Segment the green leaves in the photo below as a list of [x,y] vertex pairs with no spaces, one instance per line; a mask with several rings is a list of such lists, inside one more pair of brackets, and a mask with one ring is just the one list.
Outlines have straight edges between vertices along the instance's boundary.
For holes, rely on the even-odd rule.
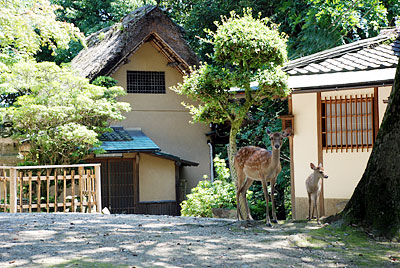
[[56,21],[55,10],[59,9],[59,6],[51,5],[48,0],[5,0],[0,2],[0,60],[9,64],[17,61],[22,58],[31,57],[39,51],[41,47],[49,47],[53,52],[57,47],[66,49],[71,40],[79,40],[84,44],[83,36],[78,29],[71,24],[64,22]]
[[301,26],[301,31],[298,36],[293,39],[292,46],[295,50],[294,57],[303,56],[357,40],[376,36],[381,28],[388,26],[388,13],[387,9],[380,0],[351,1],[345,0],[332,1],[326,0],[309,0],[308,3],[309,8],[304,11],[298,16],[302,16],[302,20],[295,21],[294,25]]
[[36,63],[32,61],[22,61],[10,67],[8,71],[1,74],[2,88],[2,94],[17,92],[22,94],[12,106],[3,110],[3,125],[5,120],[12,124],[15,135],[21,139],[26,139],[30,145],[30,151],[25,155],[25,159],[40,164],[59,164],[74,163],[84,158],[93,146],[99,146],[98,135],[108,130],[109,124],[113,121],[125,119],[121,114],[130,110],[129,103],[116,102],[116,98],[125,92],[121,87],[115,87],[107,88],[90,84],[88,79],[77,76],[67,67],[60,67],[53,63],[46,62],[42,63]]
[[[229,120],[232,125],[239,126],[251,106],[266,97],[271,98],[278,96],[285,96],[288,92],[286,81],[286,74],[279,68],[287,60],[285,37],[277,31],[277,26],[270,23],[268,19],[252,18],[251,9],[246,9],[243,17],[238,16],[235,12],[231,12],[230,18],[223,17],[221,23],[215,23],[218,27],[215,32],[207,31],[212,38],[206,41],[214,45],[214,52],[211,56],[214,64],[203,63],[189,75],[184,77],[183,83],[171,88],[179,94],[185,95],[194,100],[197,104],[186,104],[193,116],[194,121],[198,121],[210,123],[221,123]],[[237,98],[237,92],[234,88],[244,91],[244,99]],[[250,86],[251,81],[259,85],[255,92]]]
[[286,49],[286,37],[277,31],[278,26],[270,22],[268,18],[252,18],[251,9],[245,9],[243,17],[239,17],[233,10],[230,14],[230,17],[222,17],[222,23],[216,22],[217,28],[216,32],[206,31],[213,39],[208,41],[214,45],[214,52],[211,59],[223,65],[237,66],[245,70],[255,71],[265,64],[272,64],[272,67],[281,65],[287,60]]
[[214,165],[216,172],[216,179],[212,184],[210,181],[206,180],[199,181],[198,185],[192,189],[191,194],[187,195],[187,199],[181,203],[181,214],[184,216],[212,217],[212,208],[219,208],[232,209],[236,207],[236,190],[234,183],[229,181],[229,170],[226,166],[225,160],[220,159],[218,155],[214,160]]

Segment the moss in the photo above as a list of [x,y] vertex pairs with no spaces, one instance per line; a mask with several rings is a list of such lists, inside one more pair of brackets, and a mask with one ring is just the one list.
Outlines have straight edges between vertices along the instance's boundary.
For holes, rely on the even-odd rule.
[[397,263],[400,264],[400,243],[396,242],[391,242],[387,240],[377,241],[360,229],[339,224],[329,225],[323,228],[312,230],[302,235],[293,242],[296,246],[334,252],[338,252],[355,265],[365,267],[372,267],[387,266],[393,263]]
[[48,266],[51,267],[55,268],[58,267],[71,267],[90,268],[94,267],[103,268],[110,268],[108,267],[117,268],[126,268],[131,267],[133,266],[124,265],[120,265],[113,263],[107,263],[99,262],[88,260],[73,260],[60,264],[52,266]]

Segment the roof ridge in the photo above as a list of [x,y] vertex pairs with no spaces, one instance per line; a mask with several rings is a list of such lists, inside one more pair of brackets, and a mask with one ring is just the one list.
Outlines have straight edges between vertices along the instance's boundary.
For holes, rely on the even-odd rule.
[[[289,62],[286,66],[282,67],[284,71],[288,71],[295,68],[303,66],[320,61],[320,60],[324,60],[337,57],[354,51],[357,51],[363,48],[381,43],[385,41],[394,37],[395,35],[393,31],[386,31],[375,37],[370,38],[361,40],[351,43],[343,45],[326,50],[312,54],[308,56],[302,57]],[[396,34],[398,34],[397,31],[396,29]]]

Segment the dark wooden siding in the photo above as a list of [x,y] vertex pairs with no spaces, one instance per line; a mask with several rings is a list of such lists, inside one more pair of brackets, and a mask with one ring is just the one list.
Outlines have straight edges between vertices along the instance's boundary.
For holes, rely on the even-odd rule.
[[135,213],[140,214],[162,215],[169,215],[176,216],[178,215],[177,202],[175,201],[163,201],[159,202],[142,202],[137,205],[137,209]]
[[[179,215],[179,205],[177,201],[169,201],[139,202],[139,169],[135,158],[101,159],[100,158],[87,160],[87,162],[94,163],[101,163],[101,181],[102,201],[103,207],[107,207],[112,214],[141,214],[164,215],[170,215],[175,216]],[[179,177],[177,173],[176,182],[177,186],[179,182]],[[179,168],[175,171],[179,173]]]

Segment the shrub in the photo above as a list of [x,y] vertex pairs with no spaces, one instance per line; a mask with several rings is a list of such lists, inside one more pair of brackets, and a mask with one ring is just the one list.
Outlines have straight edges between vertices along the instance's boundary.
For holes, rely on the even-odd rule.
[[236,207],[236,191],[235,184],[229,180],[229,170],[226,166],[225,161],[217,156],[214,160],[214,164],[216,175],[214,182],[212,182],[206,179],[200,181],[196,187],[191,190],[191,194],[187,195],[187,199],[181,203],[181,216],[212,217],[212,208],[222,208],[231,209]]

